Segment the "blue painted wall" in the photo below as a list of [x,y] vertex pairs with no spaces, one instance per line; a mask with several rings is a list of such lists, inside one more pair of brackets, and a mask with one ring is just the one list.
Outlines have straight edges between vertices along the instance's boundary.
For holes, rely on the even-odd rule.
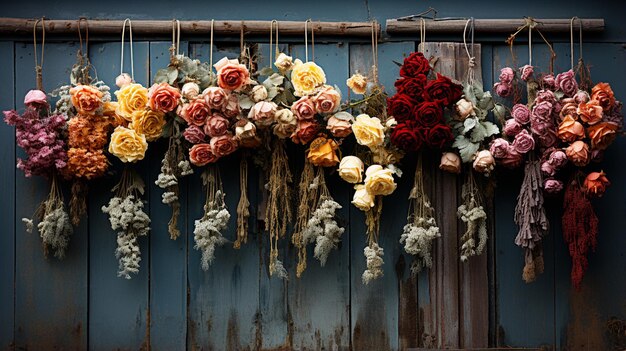
[[[191,229],[201,210],[197,179],[188,179],[189,194],[181,218],[189,233],[171,242],[165,231],[167,209],[160,202],[160,190],[151,185],[148,194],[154,230],[142,244],[142,271],[130,282],[115,277],[115,238],[99,208],[106,200],[114,178],[106,180],[91,193],[89,218],[75,232],[68,257],[62,262],[42,259],[38,235],[24,233],[20,218],[29,216],[47,188],[44,181],[26,178],[15,167],[14,129],[0,123],[0,183],[5,200],[0,213],[0,348],[42,350],[58,347],[77,349],[207,349],[312,348],[359,348],[352,344],[358,319],[380,320],[381,335],[374,329],[365,331],[381,348],[398,349],[407,345],[399,335],[397,277],[392,273],[400,251],[395,238],[388,238],[387,279],[380,287],[369,287],[384,294],[378,299],[369,298],[368,288],[358,284],[363,236],[359,215],[348,209],[349,193],[334,194],[345,206],[345,218],[352,221],[340,250],[323,270],[311,263],[302,281],[283,282],[266,276],[267,238],[252,226],[251,242],[239,252],[224,248],[217,253],[217,263],[207,275],[200,271]],[[610,330],[626,317],[626,200],[626,166],[626,140],[621,138],[609,149],[603,168],[614,182],[608,194],[595,203],[601,222],[599,244],[580,292],[572,291],[569,282],[570,259],[559,229],[560,200],[549,203],[553,227],[546,244],[546,272],[530,286],[521,281],[522,251],[513,244],[516,231],[512,216],[521,176],[505,173],[498,182],[493,259],[495,292],[491,299],[496,319],[489,332],[498,346],[536,347],[545,345],[567,350],[626,348],[625,340],[613,337]],[[92,18],[189,19],[369,20],[373,17],[384,23],[385,19],[421,12],[429,6],[437,7],[440,17],[515,18],[527,15],[539,18],[603,17],[607,28],[603,34],[585,36],[584,55],[595,81],[609,81],[618,97],[626,100],[626,6],[622,1],[562,1],[544,2],[502,1],[407,1],[389,0],[290,2],[275,1],[205,2],[190,4],[161,0],[149,2],[32,1],[25,7],[19,3],[3,4],[2,17]],[[0,50],[1,109],[20,108],[23,94],[34,85],[32,43],[1,41]],[[317,60],[340,87],[362,49],[358,45],[345,42],[316,45]],[[47,90],[66,82],[77,46],[72,42],[48,43],[43,81]],[[135,44],[135,66],[139,82],[148,84],[153,73],[168,62],[168,42],[145,41]],[[477,36],[482,45],[483,80],[488,87],[501,66],[512,63],[503,37]],[[119,43],[92,43],[91,56],[100,78],[111,84],[119,71]],[[387,38],[394,43],[381,44],[381,81],[390,87],[398,72],[391,61],[414,49],[414,38]],[[569,45],[567,36],[555,36],[556,72],[569,68]],[[142,165],[147,184],[155,178],[163,149],[161,144]],[[388,224],[403,221],[406,210],[402,195],[395,206],[387,207]],[[185,41],[188,53],[207,60],[208,44]],[[239,43],[220,43],[218,55],[236,55]],[[231,209],[239,195],[236,183],[225,184]],[[547,51],[538,44],[533,59],[545,68]],[[526,60],[526,50],[521,41],[517,51],[519,63]],[[286,49],[302,54],[302,46],[295,43]],[[431,37],[427,39],[459,41],[459,37]],[[291,258],[295,255],[285,245],[283,252]],[[227,172],[226,176],[236,178],[237,172]],[[236,170],[237,159],[229,167]]]

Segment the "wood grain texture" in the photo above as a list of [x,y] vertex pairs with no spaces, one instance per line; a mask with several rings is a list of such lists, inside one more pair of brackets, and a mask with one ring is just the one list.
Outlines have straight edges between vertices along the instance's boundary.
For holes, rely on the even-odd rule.
[[[85,226],[76,228],[71,238],[65,258],[60,261],[52,256],[45,260],[42,250],[41,240],[37,232],[27,233],[21,221],[22,217],[31,218],[37,206],[45,199],[49,192],[50,183],[40,177],[26,178],[20,170],[15,176],[15,220],[17,224],[15,230],[16,243],[15,328],[15,349],[49,350],[60,349],[87,350],[88,276],[88,233]],[[75,61],[76,45],[63,43],[46,44],[45,51],[46,55],[43,70],[43,79],[44,89],[49,92],[57,87],[68,83],[70,70]],[[29,90],[35,88],[33,49],[32,44],[15,44],[15,96],[23,97]],[[20,149],[18,157],[25,156]],[[15,165],[5,165],[11,169]]]
[[[0,122],[0,188],[3,192],[3,200],[0,206],[0,222],[2,226],[0,233],[0,326],[0,349],[9,349],[13,343],[14,322],[15,312],[14,306],[15,278],[15,232],[16,222],[15,211],[16,191],[15,187],[16,169],[16,159],[15,128]],[[15,101],[14,42],[0,42],[0,62],[4,63],[0,68],[0,79],[5,85],[5,93],[0,95],[0,110],[5,111],[17,107]],[[23,108],[22,104],[18,104],[20,112]]]
[[[127,280],[117,276],[118,262],[115,255],[117,233],[111,229],[108,215],[102,212],[101,207],[106,204],[113,195],[111,189],[119,180],[125,166],[134,168],[144,180],[146,188],[144,211],[150,215],[150,184],[153,180],[149,176],[149,165],[156,156],[152,151],[150,144],[146,159],[127,166],[109,154],[113,175],[90,183],[89,212],[89,245],[90,249],[89,261],[89,347],[113,349],[124,346],[135,350],[149,345],[149,288],[150,256],[149,243],[152,233],[138,239],[141,255],[140,269],[138,274]],[[112,93],[118,89],[115,85],[115,77],[120,74],[120,55],[121,47],[119,43],[92,44],[90,48],[90,59],[99,77],[111,88]],[[149,42],[134,42],[134,80],[144,86],[149,86]],[[124,71],[131,73],[131,64],[129,52],[130,47],[126,44],[125,53]]]

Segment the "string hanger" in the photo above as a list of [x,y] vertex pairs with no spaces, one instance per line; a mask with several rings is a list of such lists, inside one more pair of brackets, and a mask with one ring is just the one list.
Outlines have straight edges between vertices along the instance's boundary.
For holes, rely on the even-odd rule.
[[[81,56],[85,56],[83,57],[88,58],[89,54],[88,49],[89,51],[88,43],[89,45],[89,28],[87,19],[83,17],[82,17],[78,19],[77,30],[78,28],[79,44],[79,49],[78,54]],[[85,40],[85,46],[84,44],[85,50],[83,54],[83,41],[81,28],[81,24],[84,20],[85,22],[85,33],[86,37]]]
[[130,19],[126,18],[123,23],[122,33],[121,38],[121,42],[120,75],[124,74],[124,48],[125,30],[128,22],[129,34],[130,58],[131,64],[131,78],[134,82],[134,68],[133,45],[132,23]]
[[209,67],[212,72],[213,66],[213,55],[214,35],[214,19],[211,19],[210,34],[210,46],[209,50],[210,52],[210,62]]
[[241,20],[240,39],[240,58],[242,62],[242,63],[246,65],[249,71],[252,71],[252,61],[250,55],[250,49],[246,44],[245,46],[245,41],[244,39],[246,27],[245,26],[245,21]]
[[278,21],[273,19],[270,23],[270,27],[269,48],[269,57],[270,67],[273,63],[273,58],[274,42],[273,44],[274,36],[274,26],[276,26],[275,33],[275,56],[274,58],[278,56],[279,53],[278,48]]
[[583,24],[581,20],[577,16],[573,16],[570,21],[570,49],[571,69],[574,70],[574,22],[577,18],[579,22],[579,57],[578,62],[580,66],[583,62]]
[[174,57],[179,55],[180,36],[181,32],[180,27],[180,20],[176,19],[172,19],[172,45],[170,49],[170,53],[171,57]]
[[[463,33],[463,41],[465,50],[468,57],[468,66],[467,79],[469,84],[473,83],[475,79],[475,75],[474,68],[476,64],[475,60],[474,51],[474,32],[475,34],[474,25],[474,18],[470,17],[466,22]],[[470,28],[471,48],[471,54],[468,48],[467,41],[467,33],[468,27]]]
[[532,65],[532,34],[533,30],[537,32],[548,47],[550,51],[550,60],[549,69],[550,73],[553,73],[554,63],[555,57],[556,59],[556,54],[551,43],[549,42],[537,26],[541,22],[538,22],[531,17],[524,17],[525,23],[521,26],[517,28],[516,32],[510,35],[505,42],[509,45],[512,58],[515,63],[515,56],[513,50],[513,45],[517,35],[524,30],[528,28],[529,38],[529,65],[533,66]]
[[[33,37],[34,57],[35,63],[36,81],[36,85],[38,90],[43,90],[43,82],[42,73],[44,60],[45,38],[45,19],[43,16],[41,19],[37,19],[34,24],[33,29]],[[37,26],[41,21],[42,29],[41,56],[41,58],[38,62],[37,45]]]
[[378,43],[379,39],[378,34],[378,23],[375,19],[371,22],[372,30],[372,63],[373,61],[372,69],[373,73],[374,83],[378,84]]
[[[308,27],[309,23],[313,24],[311,19],[307,19],[305,22],[304,26],[305,38],[305,61],[307,62],[309,61],[308,56]],[[311,29],[311,37],[312,61],[313,62],[315,61],[314,42],[314,25]]]

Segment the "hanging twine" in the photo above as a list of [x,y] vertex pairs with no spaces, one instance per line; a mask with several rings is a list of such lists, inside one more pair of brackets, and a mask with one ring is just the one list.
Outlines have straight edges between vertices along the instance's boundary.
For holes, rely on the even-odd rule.
[[418,46],[418,52],[424,52],[424,48],[426,39],[426,23],[424,18],[420,18],[420,43]]
[[171,57],[172,58],[178,55],[179,55],[180,33],[180,21],[176,19],[172,19],[172,45],[170,49],[170,53]]
[[124,73],[124,42],[126,25],[128,22],[129,32],[130,57],[131,63],[131,78],[134,82],[134,66],[133,47],[132,24],[131,20],[128,18],[124,20],[123,24],[121,40],[121,48],[120,71],[120,75]]
[[574,20],[578,19],[579,23],[579,58],[578,60],[579,64],[583,62],[583,47],[582,49],[583,41],[582,36],[583,32],[582,25],[583,27],[582,21],[578,17],[574,16],[570,21],[570,49],[571,65],[571,69],[574,70],[574,33],[573,35],[574,25],[573,27]]
[[[33,40],[34,54],[36,77],[36,85],[38,90],[43,90],[43,83],[42,72],[44,60],[45,36],[45,20],[43,16],[41,19],[37,19],[34,24],[33,29]],[[37,26],[39,22],[41,22],[42,28],[41,56],[41,58],[38,62],[37,45],[37,38],[36,34]]]
[[516,32],[512,33],[509,37],[505,42],[509,45],[514,67],[516,65],[516,57],[513,51],[513,45],[517,35],[524,30],[528,28],[529,34],[529,65],[532,65],[532,32],[533,30],[537,32],[548,47],[550,51],[550,60],[549,69],[550,73],[553,73],[554,63],[555,57],[556,59],[556,54],[551,43],[549,42],[543,34],[537,27],[538,23],[531,17],[525,17],[525,24],[517,28]]
[[[273,19],[270,23],[270,28],[269,51],[269,58],[270,68],[273,63],[273,59],[275,59],[279,54],[278,39],[278,21]],[[272,53],[274,49],[274,58]],[[274,27],[275,25],[276,29],[274,31]],[[275,41],[275,44],[272,42]],[[275,39],[274,41],[274,37],[275,35]]]
[[245,24],[243,20],[241,21],[240,36],[240,55],[243,57],[245,53],[244,42],[244,38]]
[[277,20],[273,20],[273,21],[275,24],[275,57],[276,57],[280,54],[279,45],[279,23]]
[[371,24],[372,26],[372,63],[373,61],[372,70],[372,74],[374,79],[374,83],[378,86],[378,40],[379,42],[378,33],[378,22],[374,19]]
[[210,63],[209,67],[212,72],[213,66],[213,55],[214,35],[214,19],[211,20],[210,35]]
[[[463,37],[463,41],[465,50],[468,57],[468,66],[467,81],[469,85],[473,84],[475,79],[475,75],[474,68],[476,64],[475,62],[474,49],[474,18],[472,17],[467,20],[464,28]],[[471,46],[471,54],[468,48],[467,41],[467,32],[468,26],[470,26]]]
[[[305,22],[304,26],[305,38],[305,61],[307,62],[309,61],[308,56],[308,33],[309,23],[313,23],[311,19],[307,19]],[[311,29],[311,40],[312,60],[310,61],[314,62],[315,61],[314,42],[314,25]]]
[[[89,28],[88,23],[86,18],[79,18],[77,28],[78,26],[79,44],[79,53],[81,56],[88,57],[89,55],[88,51],[89,49],[88,45],[89,37]],[[81,25],[82,21],[85,21],[85,51],[83,55],[83,42],[81,29]]]

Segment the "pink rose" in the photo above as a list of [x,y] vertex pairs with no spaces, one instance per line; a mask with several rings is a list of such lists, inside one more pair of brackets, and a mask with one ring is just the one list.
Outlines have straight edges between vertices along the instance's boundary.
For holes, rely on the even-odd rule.
[[229,94],[223,89],[219,87],[208,87],[203,91],[202,96],[210,108],[218,110],[221,110],[224,106],[229,100]]
[[557,168],[556,166],[552,164],[548,161],[546,161],[541,164],[541,170],[545,175],[549,176],[553,176],[556,174]]
[[530,129],[532,133],[538,136],[540,136],[544,135],[550,131],[554,129],[554,127],[552,123],[536,119],[532,119],[534,120],[531,120],[531,127]]
[[566,96],[571,97],[575,95],[578,90],[578,84],[576,81],[574,72],[571,69],[566,72],[561,73],[556,76],[555,83],[556,87],[563,92]]
[[498,164],[499,164],[507,168],[513,169],[518,167],[522,165],[523,161],[523,155],[519,153],[511,146],[508,150],[507,154],[502,158],[498,159]]
[[292,105],[291,110],[298,120],[308,120],[312,119],[315,115],[316,111],[315,104],[313,100],[307,96],[303,96],[297,101]]
[[542,102],[546,101],[552,104],[552,105],[556,104],[557,101],[556,96],[551,90],[539,90],[537,93],[534,103],[536,105]]
[[276,114],[277,105],[272,102],[260,101],[255,104],[249,111],[248,118],[253,120],[259,125],[263,126],[267,126],[271,125],[274,120],[275,112]]
[[205,142],[206,136],[203,131],[201,127],[195,125],[191,125],[187,127],[183,133],[184,138],[189,142],[193,144],[199,144]]
[[499,80],[501,83],[505,83],[510,84],[512,81],[514,77],[514,73],[513,69],[509,67],[501,68],[501,72],[499,76]]
[[503,129],[504,134],[510,137],[513,137],[519,133],[523,128],[514,118],[509,118],[511,119],[506,120],[505,125]]
[[530,133],[529,134],[527,130],[523,130],[516,135],[514,140],[511,146],[516,151],[521,154],[524,154],[534,149],[535,145],[534,139]]
[[219,114],[216,113],[209,117],[204,127],[204,133],[210,137],[214,137],[221,136],[227,133],[230,124],[228,120]]
[[223,113],[226,117],[230,118],[234,118],[238,116],[241,112],[241,111],[238,99],[236,95],[229,95],[227,100],[225,104],[223,105],[222,110]]
[[24,104],[28,107],[36,108],[38,107],[47,105],[47,97],[45,93],[43,91],[39,90],[30,90],[25,96],[24,100]]
[[525,81],[529,81],[527,80],[532,76],[534,69],[533,71],[533,66],[529,65],[524,65],[519,69],[520,71],[521,79]]
[[497,138],[492,142],[490,147],[490,151],[493,156],[497,158],[505,158],[508,153],[508,152],[510,145],[508,141],[502,138]]
[[549,162],[553,164],[557,167],[559,168],[564,166],[567,162],[567,155],[561,150],[555,150],[550,154],[549,158]]
[[221,157],[228,155],[236,151],[238,146],[237,141],[230,133],[224,135],[213,138],[209,141],[215,155]]
[[499,96],[504,97],[508,97],[511,93],[513,89],[512,85],[509,83],[499,83],[501,82],[494,84],[494,89],[496,94]]
[[334,116],[333,116],[328,119],[327,124],[327,128],[334,137],[341,138],[346,137],[352,133],[351,124],[350,122],[346,120],[340,119]]
[[341,101],[341,96],[338,91],[331,86],[324,86],[316,95],[313,99],[315,103],[316,110],[320,113],[329,113],[333,112],[338,109]]
[[530,116],[534,119],[537,119],[543,121],[550,121],[552,115],[553,109],[553,104],[547,101],[542,101],[541,103],[535,104],[532,110],[532,116]]
[[157,84],[153,84],[150,88],[148,92],[149,102],[150,109],[167,113],[173,111],[177,108],[179,100],[181,96],[180,92],[177,88],[170,86],[167,82]]
[[586,91],[580,90],[574,95],[573,99],[576,104],[585,103],[589,101],[590,100],[590,96],[589,95]]
[[200,99],[196,99],[187,104],[184,105],[182,109],[182,113],[181,117],[189,124],[194,124],[198,126],[203,126],[211,112],[209,106],[204,100]]
[[543,76],[542,81],[543,88],[546,89],[554,90],[556,86],[555,82],[555,78],[554,75],[550,74]]
[[517,104],[512,107],[511,114],[512,116],[518,124],[523,125],[528,124],[530,121],[531,114],[530,110],[526,107],[526,105],[521,104]]
[[546,148],[555,147],[558,142],[558,137],[556,133],[553,129],[548,129],[545,133],[538,136],[538,138],[539,142],[542,147]]
[[203,166],[207,164],[217,162],[218,158],[213,151],[213,147],[209,144],[204,143],[198,144],[192,146],[189,152],[189,158],[191,163],[197,166]]
[[554,179],[546,179],[544,183],[544,189],[547,193],[554,194],[561,192],[563,189],[563,185],[562,181]]

